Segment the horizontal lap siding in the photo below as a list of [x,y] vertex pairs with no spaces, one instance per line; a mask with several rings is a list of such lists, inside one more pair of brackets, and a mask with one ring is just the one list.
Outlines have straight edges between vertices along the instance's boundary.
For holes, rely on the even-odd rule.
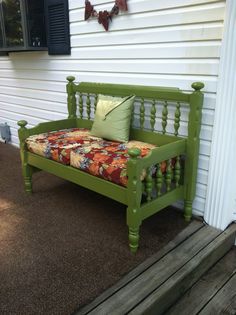
[[[194,203],[194,210],[196,214],[202,215],[204,211],[212,132],[216,94],[217,80],[224,17],[225,1],[207,0],[128,0],[129,11],[114,18],[110,26],[109,32],[105,32],[96,20],[84,21],[84,1],[70,0],[70,23],[72,51],[70,56],[50,56],[45,52],[11,53],[9,57],[0,57],[0,122],[6,122],[11,126],[12,143],[18,146],[17,129],[17,120],[24,119],[29,122],[29,126],[33,126],[42,121],[66,118],[67,114],[65,87],[65,76],[74,75],[78,81],[89,81],[146,85],[175,86],[187,91],[191,91],[191,83],[195,81],[203,81],[205,85],[205,96],[202,127],[200,137],[201,141],[199,167],[197,181],[197,196]],[[92,2],[98,11],[112,8],[114,1],[105,1],[93,0]],[[183,131],[186,126],[185,119],[183,114]]]

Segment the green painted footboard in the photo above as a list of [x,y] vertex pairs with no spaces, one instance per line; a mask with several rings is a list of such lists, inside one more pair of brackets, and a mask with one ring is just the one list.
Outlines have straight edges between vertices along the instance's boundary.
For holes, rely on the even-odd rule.
[[[192,204],[195,194],[197,169],[199,150],[199,138],[203,97],[201,90],[205,85],[200,82],[192,83],[193,93],[185,93],[176,88],[153,87],[109,84],[87,83],[74,84],[74,77],[68,77],[67,91],[68,97],[68,119],[42,123],[28,130],[26,121],[19,121],[19,137],[23,174],[26,192],[32,193],[32,176],[35,171],[43,170],[87,188],[127,205],[127,223],[129,231],[129,245],[132,252],[137,252],[139,240],[139,229],[143,220],[178,200],[184,200],[185,205],[184,214],[186,221],[190,220],[192,215]],[[91,128],[96,107],[98,94],[104,94],[116,96],[136,95],[135,103],[130,134],[130,139],[146,142],[158,145],[149,155],[143,158],[139,158],[140,153],[139,149],[133,148],[128,151],[130,157],[127,168],[128,178],[127,188],[91,175],[69,166],[64,165],[29,152],[27,149],[25,141],[29,136],[41,133],[75,127]],[[187,135],[183,137],[179,136],[183,121],[181,119],[183,109],[187,118],[187,129]],[[159,127],[159,133],[155,130]]]

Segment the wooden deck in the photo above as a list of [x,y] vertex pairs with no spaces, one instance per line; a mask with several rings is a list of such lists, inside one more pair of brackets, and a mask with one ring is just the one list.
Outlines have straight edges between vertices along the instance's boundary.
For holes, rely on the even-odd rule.
[[211,314],[218,315],[219,314],[236,315],[236,247],[234,246],[219,262],[208,271],[184,294],[182,298],[167,311],[164,315],[196,315],[194,314],[205,315]]
[[[188,293],[180,300],[184,293],[188,291],[199,279],[202,275],[225,255],[233,246],[235,239],[236,224],[232,225],[224,232],[205,225],[198,221],[194,221],[172,241],[160,251],[140,265],[128,274],[115,285],[110,288],[88,305],[74,313],[77,315],[119,315],[130,314],[134,315],[143,314],[163,314],[167,311],[171,314],[196,314],[191,312],[183,313],[181,304],[175,305],[172,310],[170,308],[177,301],[188,304],[187,299]],[[236,276],[228,277],[227,290],[232,291],[232,286],[235,286]],[[220,294],[221,300],[225,299],[219,289],[212,294],[212,302],[214,305],[214,293]],[[196,295],[195,300],[199,299],[201,292],[197,288]],[[209,314],[206,306],[206,311],[200,314]],[[201,305],[205,305],[204,297]],[[229,267],[228,274],[231,272]],[[221,268],[223,268],[224,259]],[[211,308],[210,302],[208,308]]]

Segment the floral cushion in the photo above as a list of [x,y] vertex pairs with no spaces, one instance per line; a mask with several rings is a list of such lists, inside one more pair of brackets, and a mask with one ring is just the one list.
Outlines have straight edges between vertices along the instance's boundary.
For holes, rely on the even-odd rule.
[[71,151],[71,166],[78,168],[87,172],[91,174],[113,182],[114,183],[124,186],[127,186],[127,162],[129,158],[128,151],[131,147],[141,148],[141,157],[146,156],[154,146],[146,143],[135,141],[130,141],[127,143],[121,143],[109,141],[97,138],[95,141],[91,141],[90,145],[86,146],[77,147]]
[[70,164],[70,155],[71,149],[84,144],[89,141],[89,134],[90,134],[89,130],[81,128],[71,128],[73,129],[68,129],[40,134],[31,136],[26,139],[26,143],[29,151],[55,161],[68,165]]
[[110,181],[123,186],[127,186],[127,162],[129,158],[128,149],[135,147],[141,149],[141,157],[146,156],[150,151],[157,146],[150,144],[137,141],[131,141],[123,143],[105,140],[97,137],[91,136],[89,130],[74,128],[41,134],[29,137],[26,141],[29,151],[64,164],[72,166],[96,176]]

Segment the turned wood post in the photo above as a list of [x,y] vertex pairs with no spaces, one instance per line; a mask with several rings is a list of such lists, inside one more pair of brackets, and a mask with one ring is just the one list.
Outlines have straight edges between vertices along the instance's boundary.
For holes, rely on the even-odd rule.
[[142,192],[142,185],[140,177],[141,173],[140,167],[138,167],[138,158],[141,154],[141,150],[137,148],[132,148],[127,151],[130,157],[128,164],[127,172],[128,176],[128,187],[127,185],[128,193],[128,197],[127,220],[127,224],[129,228],[129,244],[131,252],[134,253],[138,250],[139,237],[139,228],[141,223],[140,212],[140,208]]
[[141,101],[140,110],[140,129],[142,130],[144,129],[145,117],[145,109],[144,100],[142,97]]
[[68,96],[67,98],[68,114],[68,118],[77,118],[76,111],[76,96],[75,85],[73,81],[75,80],[75,77],[73,76],[68,76],[67,79],[68,83],[66,87],[67,92]]
[[168,119],[168,104],[166,100],[164,103],[164,104],[162,112],[162,133],[165,134],[166,132],[167,123]]
[[18,131],[18,133],[20,141],[20,150],[22,165],[22,169],[24,180],[25,190],[27,193],[31,193],[32,191],[32,167],[27,164],[27,153],[26,155],[27,150],[25,141],[28,136],[29,136],[29,132],[27,128],[26,129],[27,121],[23,120],[21,120],[16,123],[20,126],[20,129]]
[[24,153],[26,148],[25,139],[27,138],[28,134],[28,132],[26,126],[28,124],[27,121],[23,120],[18,121],[17,123],[20,128],[18,131],[19,138],[20,142],[20,147],[21,159],[23,162],[24,158]]
[[197,171],[199,152],[199,148],[200,140],[199,138],[201,126],[201,122],[203,99],[203,94],[200,90],[204,88],[204,84],[201,82],[194,82],[191,87],[195,90],[190,96],[190,108],[188,130],[187,149],[186,156],[185,175],[184,179],[185,185],[185,212],[184,214],[186,222],[190,220],[192,216],[192,203],[195,196],[197,175]]
[[156,116],[156,103],[154,99],[152,101],[152,105],[150,113],[150,119],[151,131],[154,131],[155,130]]
[[175,113],[174,124],[175,133],[174,131],[175,136],[178,136],[179,129],[180,127],[180,119],[181,113],[180,108],[180,104],[178,101],[176,107]]

